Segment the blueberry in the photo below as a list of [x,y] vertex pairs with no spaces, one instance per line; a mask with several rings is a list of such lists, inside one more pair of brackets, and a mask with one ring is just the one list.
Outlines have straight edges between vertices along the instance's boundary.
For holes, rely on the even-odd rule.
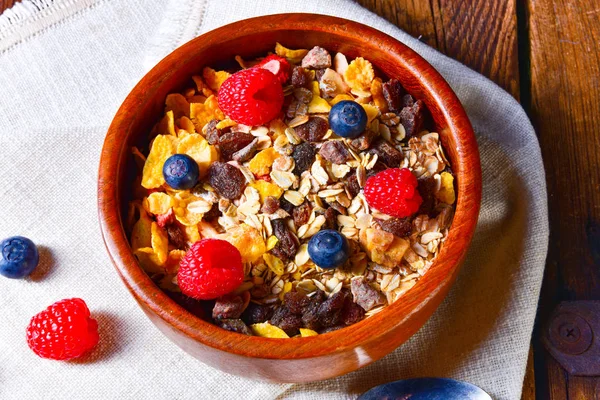
[[308,253],[313,262],[320,267],[326,269],[332,269],[343,265],[347,260],[349,256],[349,247],[347,239],[341,234],[334,230],[321,230],[311,238],[308,244]]
[[361,134],[365,129],[368,121],[366,112],[362,106],[354,101],[346,100],[339,102],[332,107],[329,114],[329,120],[330,128],[339,136],[347,138],[355,138]]
[[0,241],[0,274],[8,278],[17,279],[23,278],[27,276],[37,267],[39,260],[39,256],[38,251],[35,245],[30,239],[19,236],[14,236]]
[[199,169],[197,164],[194,159],[184,154],[175,154],[167,159],[163,168],[163,175],[166,182],[171,188],[178,190],[183,190],[192,188],[197,184],[199,177]]

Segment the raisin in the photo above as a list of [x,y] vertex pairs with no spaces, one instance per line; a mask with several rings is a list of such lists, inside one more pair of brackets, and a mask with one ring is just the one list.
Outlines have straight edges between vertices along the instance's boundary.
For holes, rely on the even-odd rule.
[[304,142],[294,147],[293,151],[292,156],[295,162],[295,168],[293,173],[299,176],[305,171],[309,169],[313,163],[315,158],[316,153],[316,149],[314,145],[310,143]]
[[229,132],[222,135],[219,140],[219,146],[221,157],[225,160],[231,160],[234,153],[246,147],[255,139],[254,136],[248,133],[238,132]]
[[275,212],[280,207],[279,200],[276,198],[272,196],[267,196],[269,197],[265,198],[264,202],[260,210],[263,213],[267,214],[271,214]]
[[252,334],[251,330],[248,327],[242,320],[238,319],[223,319],[216,322],[218,326],[219,326],[223,329],[234,332],[251,336]]
[[202,220],[210,222],[216,220],[220,215],[221,217],[221,211],[219,210],[218,203],[214,203],[211,208],[208,212],[204,214]]
[[417,214],[426,214],[433,218],[433,213],[435,206],[435,198],[434,194],[437,186],[436,180],[432,177],[428,177],[430,178],[419,179],[417,189],[423,200]]
[[207,124],[206,137],[210,145],[214,145],[219,143],[220,136],[222,135],[222,131],[217,128],[216,125],[217,125],[219,121],[215,119],[213,119]]
[[251,302],[243,313],[242,316],[242,320],[249,325],[265,322],[271,318],[273,314],[273,310],[271,307],[254,303]]
[[[297,250],[299,246],[299,242],[295,235],[288,229],[286,224],[283,219],[276,219],[271,222],[272,226],[274,235],[278,238],[278,242],[273,250],[277,249],[278,257],[282,258],[285,262],[295,257]],[[285,257],[281,257],[282,254]]]
[[371,309],[376,306],[384,303],[384,298],[381,292],[372,287],[366,280],[364,276],[360,276],[352,279],[351,284],[351,290],[353,297],[355,303],[362,307],[365,311],[369,311]]
[[165,293],[173,300],[187,311],[196,316],[200,318],[205,320],[207,319],[207,315],[210,311],[207,312],[206,306],[207,304],[211,305],[212,302],[199,301],[195,299],[189,297],[181,293],[177,292],[166,291]]
[[310,117],[308,121],[305,123],[296,127],[295,126],[295,131],[298,136],[307,141],[312,142],[316,142],[320,140],[324,137],[327,132],[329,128],[328,122],[324,118],[318,117]]
[[215,162],[210,165],[208,172],[208,182],[215,190],[219,195],[230,200],[238,199],[241,196],[246,185],[245,179],[241,171],[237,168],[229,164],[222,162]]
[[402,107],[412,107],[415,101],[411,94],[405,94],[407,95],[403,96],[402,103]]
[[356,175],[355,170],[352,170],[350,175],[346,181],[345,184],[346,189],[352,198],[354,198],[360,191],[360,185],[358,184],[358,180]]
[[295,207],[295,206],[284,198],[283,197],[279,199],[279,204],[280,208],[287,212],[287,213],[291,215],[292,214]]
[[346,295],[344,291],[339,291],[333,294],[319,306],[317,313],[318,319],[320,324],[324,327],[330,327],[335,326],[339,324],[341,319],[341,312],[345,301]]
[[382,85],[382,89],[384,97],[386,100],[389,110],[395,113],[400,112],[402,108],[402,102],[405,91],[399,81],[395,79],[391,79],[390,81],[386,82]]
[[341,323],[347,326],[351,325],[360,321],[364,318],[365,314],[365,310],[359,305],[353,302],[351,297],[347,295],[341,314]]
[[165,229],[167,233],[169,239],[169,243],[173,245],[176,249],[183,249],[187,248],[187,241],[185,237],[181,225],[175,223],[166,226]]
[[213,309],[212,314],[213,319],[235,319],[239,318],[244,310],[244,302],[241,296],[226,295],[221,297],[216,300],[215,305]]
[[302,314],[305,307],[309,305],[310,301],[309,297],[302,293],[298,292],[287,292],[284,297],[284,303],[287,308],[294,314]]
[[366,177],[367,179],[388,168],[383,163],[378,161],[379,162],[376,162],[372,169],[368,170],[366,173]]
[[299,104],[300,104],[298,100],[294,99],[293,98],[285,108],[285,115],[288,119],[292,119],[296,116]]
[[[332,209],[336,211],[340,214],[341,214],[345,215],[347,210],[339,203],[336,201],[332,201],[329,205]],[[337,223],[337,219],[336,217],[336,221]]]
[[406,133],[406,137],[410,137],[420,132],[423,124],[425,107],[423,102],[421,100],[417,100],[413,105],[408,107],[404,107],[400,113],[400,121],[405,129]]
[[288,336],[293,336],[297,334],[299,329],[303,326],[302,321],[302,317],[291,312],[289,308],[283,305],[276,309],[272,317],[269,322],[274,325],[285,331]]
[[257,299],[266,297],[270,292],[270,288],[265,284],[261,284],[259,285],[255,285],[250,291],[252,297]]
[[382,162],[391,168],[395,168],[399,167],[403,159],[402,153],[386,141],[383,139],[378,139],[373,145],[369,151],[369,153],[378,155],[378,160]]
[[307,71],[302,67],[297,66],[293,68],[291,76],[291,83],[294,87],[298,88],[302,87],[307,88],[310,84],[310,80],[308,76]]
[[237,151],[232,155],[232,159],[241,163],[246,161],[252,158],[257,151],[258,143],[259,142],[258,138],[254,138],[248,145]]
[[324,292],[320,290],[317,290],[314,295],[310,297],[310,301],[308,305],[304,308],[302,315],[302,322],[305,328],[311,329],[317,331],[321,328],[317,312],[321,304],[324,302],[326,297]]
[[339,140],[333,141],[328,141],[322,145],[318,153],[326,160],[332,163],[337,164],[343,164],[351,156],[345,145]]
[[374,132],[370,130],[366,130],[354,139],[350,140],[350,146],[359,151],[367,150],[371,145],[373,141],[379,134],[378,132]]
[[337,217],[338,213],[334,208],[330,207],[328,208],[327,208],[323,214],[325,217],[325,224],[324,224],[322,229],[331,229],[336,230],[337,228]]
[[331,56],[327,50],[319,46],[315,46],[306,54],[302,60],[302,68],[309,68],[318,69],[329,68],[331,65]]
[[312,211],[312,207],[309,202],[305,202],[299,206],[294,208],[292,212],[294,223],[297,228],[307,223],[310,217]]
[[412,229],[412,225],[411,218],[406,217],[404,218],[392,218],[385,220],[376,219],[376,221],[383,230],[392,234],[398,237],[408,237],[411,233]]

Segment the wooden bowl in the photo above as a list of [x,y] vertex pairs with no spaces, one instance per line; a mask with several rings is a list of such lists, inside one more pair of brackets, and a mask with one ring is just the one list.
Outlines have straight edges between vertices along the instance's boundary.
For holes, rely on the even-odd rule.
[[[124,283],[149,317],[160,330],[183,349],[205,363],[230,373],[277,382],[302,382],[326,379],[348,373],[381,358],[402,344],[424,324],[445,297],[454,281],[475,229],[481,198],[481,176],[478,149],[470,122],[458,99],[446,82],[432,66],[408,47],[390,36],[362,24],[334,17],[309,14],[283,14],[253,18],[222,27],[205,34],[180,47],[164,59],[137,84],[119,109],[108,131],[101,156],[98,187],[99,217],[104,240],[111,258]],[[236,54],[249,59],[273,50],[276,41],[289,48],[309,48],[319,45],[333,52],[340,51],[349,57],[364,56],[388,77],[397,78],[412,95],[424,101],[431,114],[455,174],[458,194],[455,216],[448,237],[431,268],[405,296],[376,315],[344,329],[309,338],[273,339],[242,335],[224,330],[187,312],[158,288],[140,267],[130,248],[124,227],[124,211],[131,194],[132,179],[127,169],[131,146],[148,140],[147,136],[152,126],[162,115],[166,94],[183,87],[205,66],[232,60]]]

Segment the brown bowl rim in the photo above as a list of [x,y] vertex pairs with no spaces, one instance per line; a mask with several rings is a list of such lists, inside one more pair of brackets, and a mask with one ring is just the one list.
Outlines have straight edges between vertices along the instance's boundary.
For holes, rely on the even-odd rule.
[[[396,302],[369,318],[340,330],[308,338],[296,337],[284,340],[242,335],[224,330],[189,313],[158,288],[140,267],[131,250],[122,223],[117,181],[121,167],[122,151],[129,151],[123,138],[128,126],[120,116],[135,108],[139,101],[138,93],[159,79],[163,69],[174,65],[175,54],[192,49],[195,41],[217,38],[230,24],[206,33],[183,45],[168,55],[143,77],[123,102],[109,128],[101,154],[98,187],[98,208],[101,231],[109,255],[122,280],[138,302],[142,303],[174,329],[203,344],[213,348],[247,357],[269,359],[297,359],[317,357],[354,349],[391,332],[409,318],[410,314],[398,315],[402,302]],[[312,30],[332,33],[342,28],[348,36],[355,32],[363,38],[376,38],[388,51],[391,57],[414,75],[421,77],[421,82],[439,106],[457,143],[464,153],[472,156],[459,159],[462,171],[468,171],[470,178],[457,181],[458,193],[454,218],[446,241],[430,269],[411,290],[411,294],[421,297],[412,311],[422,308],[430,309],[428,319],[446,294],[438,295],[440,290],[447,292],[455,278],[474,232],[479,211],[481,195],[481,173],[478,148],[470,122],[459,100],[448,84],[426,60],[400,41],[371,27],[345,19],[317,14],[291,13],[256,17],[241,21],[253,25],[255,33],[266,30],[307,30],[305,24],[318,18],[318,22]],[[435,266],[441,259],[451,266],[442,277],[434,276]],[[449,251],[454,243],[465,243],[459,251]],[[283,25],[281,19],[292,15],[296,18]],[[119,152],[113,150],[115,143],[121,143]],[[434,286],[430,285],[436,278],[438,283]],[[422,325],[413,327],[415,333]],[[238,35],[242,36],[246,31],[240,30]],[[431,302],[434,307],[424,307]]]

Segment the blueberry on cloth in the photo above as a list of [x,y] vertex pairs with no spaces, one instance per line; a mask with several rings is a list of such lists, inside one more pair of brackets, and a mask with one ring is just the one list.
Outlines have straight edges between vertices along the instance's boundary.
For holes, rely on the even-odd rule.
[[23,278],[27,276],[37,267],[39,260],[39,254],[35,245],[30,239],[20,236],[14,236],[0,241],[0,274],[8,278],[17,279]]
[[163,175],[166,182],[171,188],[178,190],[183,190],[192,188],[197,184],[199,176],[199,169],[196,161],[187,155],[183,154],[175,154],[167,159],[163,167]]
[[308,253],[313,262],[320,267],[324,269],[332,269],[343,265],[347,260],[349,256],[349,245],[345,236],[334,230],[321,230],[311,238],[308,244]]
[[363,107],[359,103],[349,100],[345,100],[339,102],[332,107],[329,114],[329,120],[330,128],[339,136],[346,138],[355,138],[361,134],[365,130],[368,120],[367,115]]

